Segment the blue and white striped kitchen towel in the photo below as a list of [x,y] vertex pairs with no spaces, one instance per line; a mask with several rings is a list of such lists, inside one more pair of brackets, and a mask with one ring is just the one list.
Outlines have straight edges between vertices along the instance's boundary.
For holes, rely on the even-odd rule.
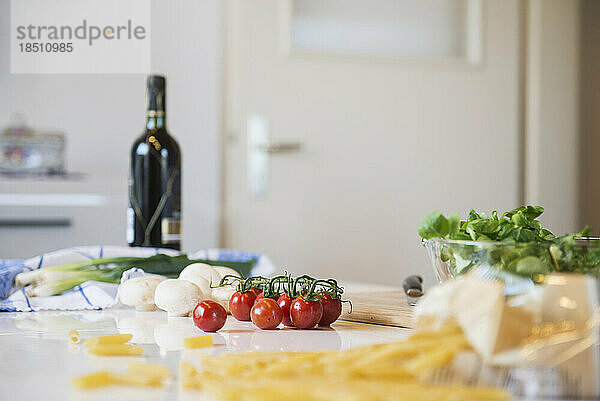
[[[74,310],[97,309],[102,309],[113,306],[117,303],[117,293],[118,285],[91,281],[86,282],[58,296],[46,297],[28,297],[24,289],[17,289],[13,287],[14,279],[16,275],[22,272],[46,267],[99,258],[105,258],[126,256],[147,257],[159,253],[173,256],[180,253],[171,249],[148,248],[137,248],[113,246],[83,246],[60,250],[44,254],[25,260],[0,260],[0,311]],[[265,255],[250,252],[226,249],[207,249],[187,254],[190,259],[204,259],[220,261],[245,261],[256,258],[257,262],[252,270],[252,275],[269,275],[275,271],[275,267]],[[122,281],[145,273],[139,269],[134,268],[123,274]]]

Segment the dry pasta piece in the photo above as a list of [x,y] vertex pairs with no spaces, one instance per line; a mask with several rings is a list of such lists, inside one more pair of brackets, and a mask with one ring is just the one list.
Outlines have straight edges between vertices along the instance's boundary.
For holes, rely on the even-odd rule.
[[77,330],[70,330],[68,334],[69,338],[69,341],[74,344],[78,344],[80,341],[80,336]]
[[213,345],[213,337],[209,335],[205,335],[203,336],[199,336],[195,337],[187,338],[184,339],[184,347],[187,349],[192,349],[205,347],[209,347]]
[[172,377],[171,373],[167,367],[163,365],[138,362],[129,362],[127,365],[127,369],[130,374],[144,376],[153,377],[162,380],[170,379]]
[[114,385],[145,387],[157,387],[162,385],[164,380],[172,377],[169,371],[164,365],[130,362],[127,367],[128,373],[119,372],[103,371],[92,374],[82,376],[72,379],[72,384],[81,389],[89,389]]
[[82,389],[86,389],[102,387],[110,385],[111,381],[110,372],[106,371],[102,371],[96,373],[82,376],[72,379],[72,384],[76,387]]
[[96,345],[113,344],[124,344],[132,339],[132,334],[116,334],[112,335],[107,335],[103,336],[93,337],[85,341],[84,345],[89,348]]
[[150,375],[140,374],[134,374],[128,373],[126,374],[111,372],[109,374],[111,380],[111,384],[120,385],[130,386],[147,387],[157,387],[162,385],[162,380],[158,377]]
[[143,354],[143,348],[139,346],[135,345],[119,344],[98,344],[93,346],[89,349],[89,353],[100,356],[135,356]]
[[197,389],[201,388],[199,380],[196,379],[196,375],[197,371],[190,363],[186,362],[181,362],[179,368],[179,373],[181,384],[184,389]]

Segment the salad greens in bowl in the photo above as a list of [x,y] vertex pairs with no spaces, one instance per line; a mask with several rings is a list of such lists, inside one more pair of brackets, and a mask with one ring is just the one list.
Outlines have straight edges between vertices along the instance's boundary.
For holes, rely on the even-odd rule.
[[476,269],[481,274],[489,278],[504,280],[507,285],[507,292],[519,291],[517,287],[543,281],[546,274],[553,272],[568,272],[591,275],[600,278],[600,239],[588,237],[591,229],[588,225],[581,232],[558,236],[542,226],[538,218],[545,210],[541,206],[522,206],[499,215],[495,210],[490,216],[471,210],[465,220],[461,220],[458,214],[453,213],[446,217],[438,211],[434,212],[427,217],[420,226],[418,232],[429,255],[438,279],[443,281]]

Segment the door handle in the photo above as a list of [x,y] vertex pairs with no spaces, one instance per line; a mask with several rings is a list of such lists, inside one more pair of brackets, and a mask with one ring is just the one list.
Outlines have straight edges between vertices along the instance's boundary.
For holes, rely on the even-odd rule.
[[252,115],[247,122],[247,150],[248,154],[247,161],[247,182],[249,194],[255,199],[263,199],[266,195],[269,178],[269,164],[270,155],[278,153],[291,153],[300,151],[303,147],[303,143],[296,141],[274,141],[270,140],[269,123],[265,117],[260,115]]
[[266,142],[268,143],[263,143],[259,145],[259,149],[264,152],[271,153],[282,153],[295,152],[300,151],[303,147],[301,142]]

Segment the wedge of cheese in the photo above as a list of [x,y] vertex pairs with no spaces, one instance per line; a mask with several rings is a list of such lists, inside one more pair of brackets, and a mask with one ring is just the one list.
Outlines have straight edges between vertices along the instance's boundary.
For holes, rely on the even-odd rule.
[[458,324],[473,347],[484,360],[489,360],[496,354],[520,347],[522,340],[529,334],[534,323],[534,315],[527,309],[517,306],[510,306],[505,302],[504,287],[500,281],[485,280],[473,274],[469,274],[439,285],[428,292],[415,309],[415,326],[421,330],[436,330],[446,324]]

